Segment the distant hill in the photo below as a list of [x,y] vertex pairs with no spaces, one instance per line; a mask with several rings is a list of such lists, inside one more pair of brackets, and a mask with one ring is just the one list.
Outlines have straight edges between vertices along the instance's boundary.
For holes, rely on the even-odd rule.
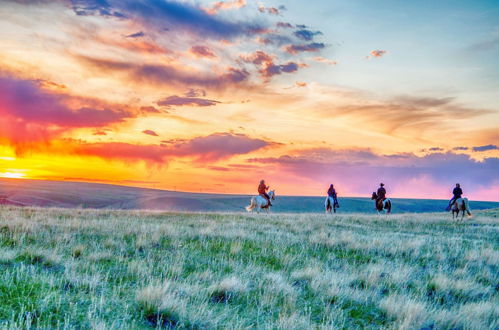
[[[190,193],[93,183],[33,180],[7,179],[0,179],[0,205],[37,206],[71,208],[146,209],[174,211],[208,212],[213,211],[232,212],[243,211],[245,206],[249,204],[250,195],[233,195]],[[272,212],[287,213],[296,213],[323,212],[324,197],[311,197],[277,196]],[[447,200],[399,199],[393,199],[393,212],[442,212],[447,204]],[[340,213],[366,213],[373,212],[373,202],[368,198],[340,198]],[[472,210],[495,208],[499,207],[499,202],[492,202],[470,201]]]

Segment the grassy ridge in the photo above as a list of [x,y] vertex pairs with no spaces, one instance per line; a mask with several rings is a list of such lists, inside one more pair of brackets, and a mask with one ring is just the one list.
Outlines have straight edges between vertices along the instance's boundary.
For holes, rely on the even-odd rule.
[[307,328],[314,327],[473,328],[478,329],[498,327],[498,270],[499,258],[498,211],[487,211],[466,222],[452,222],[447,214],[412,214],[385,216],[351,214],[335,216],[309,214],[291,215],[201,214],[183,214],[136,211],[111,211],[2,207],[0,213],[0,327],[135,328],[160,327],[191,328]]
[[[140,209],[159,210],[173,212],[243,212],[245,206],[249,204],[252,196],[190,193],[91,183],[16,179],[0,179],[0,205],[33,206],[66,208],[117,209]],[[277,189],[277,198],[272,209],[273,213],[315,213],[324,211],[324,197],[309,197],[281,196]],[[392,198],[394,213],[442,212],[448,204],[448,200],[414,199],[398,199]],[[367,192],[366,198],[340,196],[339,201],[341,207],[338,213],[372,213],[374,209],[374,202],[369,198],[371,193]],[[471,199],[470,204],[472,210],[499,208],[499,202],[492,202],[476,201]]]

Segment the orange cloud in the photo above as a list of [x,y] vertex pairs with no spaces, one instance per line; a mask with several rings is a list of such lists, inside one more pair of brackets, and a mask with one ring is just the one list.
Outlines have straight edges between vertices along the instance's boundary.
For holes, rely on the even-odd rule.
[[246,0],[236,0],[232,1],[219,1],[214,3],[211,8],[208,8],[204,10],[211,15],[213,15],[217,13],[222,10],[238,9],[246,6]]
[[366,59],[375,58],[380,58],[384,56],[387,52],[386,50],[374,50],[370,52],[370,55],[366,56]]
[[113,160],[136,161],[144,161],[150,163],[163,164],[167,164],[171,158],[182,157],[187,157],[192,158],[197,162],[214,162],[222,159],[226,159],[236,155],[245,154],[269,146],[273,145],[273,143],[259,139],[252,138],[242,134],[220,133],[216,133],[210,135],[197,137],[187,140],[180,140],[162,141],[162,145],[142,145],[118,142],[89,143],[73,141],[68,141],[72,152],[79,155],[92,156],[96,156],[105,159]]

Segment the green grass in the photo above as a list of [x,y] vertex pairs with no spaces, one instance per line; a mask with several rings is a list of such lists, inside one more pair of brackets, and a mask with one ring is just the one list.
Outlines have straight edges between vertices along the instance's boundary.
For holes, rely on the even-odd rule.
[[463,222],[452,221],[447,214],[410,214],[386,216],[353,214],[330,216],[316,214],[274,215],[167,213],[139,211],[109,211],[2,207],[0,211],[0,328],[186,328],[190,329],[233,328],[303,329],[310,328],[495,328],[499,327],[498,286],[499,243],[497,210],[485,211]]

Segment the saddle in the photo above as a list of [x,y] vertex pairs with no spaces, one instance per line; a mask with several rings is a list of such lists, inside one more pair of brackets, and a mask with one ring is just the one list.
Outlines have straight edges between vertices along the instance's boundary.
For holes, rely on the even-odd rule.
[[259,194],[259,196],[260,196],[267,201],[267,205],[263,206],[262,207],[262,208],[266,208],[270,207],[270,199],[269,199],[263,194]]
[[386,196],[385,198],[379,199],[376,201],[376,206],[378,210],[383,210],[383,203],[386,199]]
[[338,201],[332,197],[329,197],[328,195],[327,202],[328,206],[329,206],[333,208],[338,208],[340,207]]

